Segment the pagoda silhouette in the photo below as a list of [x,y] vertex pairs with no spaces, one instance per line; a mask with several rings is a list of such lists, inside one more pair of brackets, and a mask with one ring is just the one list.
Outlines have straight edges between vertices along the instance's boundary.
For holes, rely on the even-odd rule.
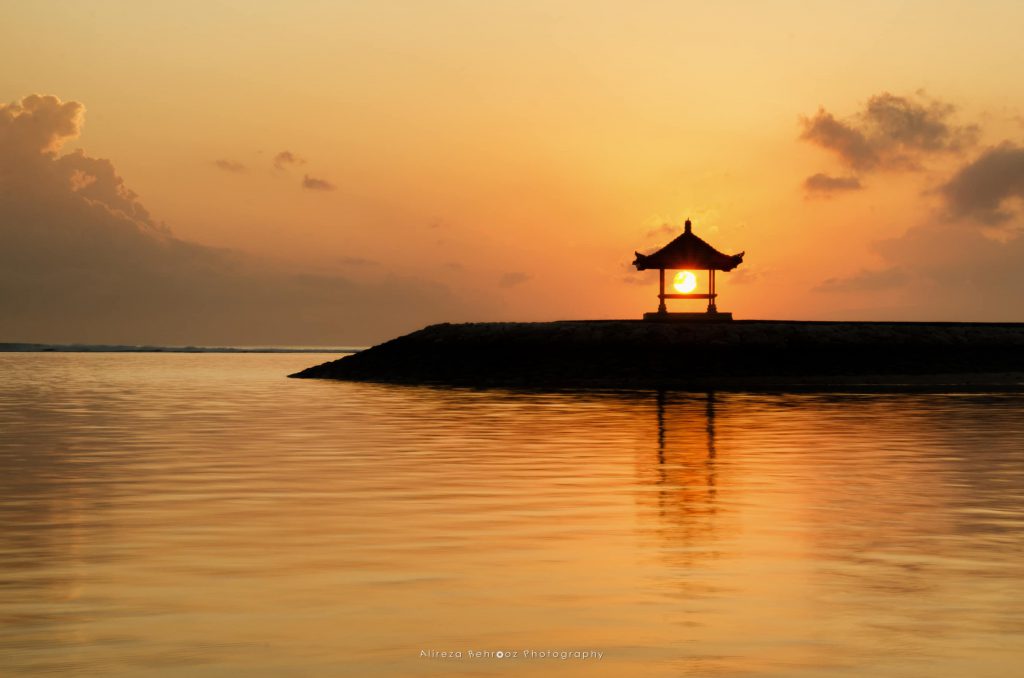
[[[643,314],[644,320],[661,321],[732,321],[732,313],[718,311],[716,302],[715,271],[729,272],[742,263],[745,252],[734,255],[723,254],[693,233],[691,221],[687,218],[682,234],[654,253],[647,255],[636,252],[633,264],[638,271],[657,269],[659,273],[659,304],[657,312]],[[665,270],[679,270],[681,275],[689,274],[693,279],[684,279],[682,285],[696,289],[695,271],[708,271],[707,292],[696,292],[692,291],[665,293]],[[667,311],[666,299],[708,299],[707,312],[671,313]],[[678,288],[680,282],[673,286]]]

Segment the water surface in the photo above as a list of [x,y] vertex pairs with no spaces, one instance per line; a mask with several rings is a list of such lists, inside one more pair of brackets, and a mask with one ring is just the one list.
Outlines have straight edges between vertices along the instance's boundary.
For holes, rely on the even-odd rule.
[[[777,395],[628,392],[516,393],[291,380],[282,377],[329,356],[180,354],[2,354],[0,372],[0,675],[205,676],[364,676],[528,675],[612,676],[1009,676],[1024,671],[1024,398],[1020,395]],[[561,657],[573,652],[601,652],[601,658]]]

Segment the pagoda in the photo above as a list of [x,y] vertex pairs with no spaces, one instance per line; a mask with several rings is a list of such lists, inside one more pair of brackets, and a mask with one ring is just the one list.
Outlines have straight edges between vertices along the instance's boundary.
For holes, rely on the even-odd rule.
[[[636,252],[633,264],[638,271],[657,269],[659,273],[659,306],[657,312],[644,314],[644,319],[657,321],[676,320],[703,321],[732,321],[732,314],[718,311],[716,301],[715,272],[732,270],[742,263],[745,252],[734,255],[723,254],[693,233],[691,221],[687,218],[683,233],[659,250],[649,255]],[[665,299],[708,299],[708,305],[705,313],[668,313]],[[694,292],[698,285],[694,271],[708,271],[708,284],[706,292]],[[665,270],[680,270],[673,282],[674,293],[665,293]]]

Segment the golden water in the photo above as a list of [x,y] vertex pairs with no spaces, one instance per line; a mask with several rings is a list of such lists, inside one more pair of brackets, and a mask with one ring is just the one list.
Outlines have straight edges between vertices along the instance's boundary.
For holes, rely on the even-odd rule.
[[[0,354],[0,676],[64,673],[79,676],[547,676],[1009,676],[1024,673],[1024,397],[1015,395],[790,395],[611,393],[516,393],[289,380],[282,376],[324,358],[306,355]],[[559,653],[602,652],[600,659]]]

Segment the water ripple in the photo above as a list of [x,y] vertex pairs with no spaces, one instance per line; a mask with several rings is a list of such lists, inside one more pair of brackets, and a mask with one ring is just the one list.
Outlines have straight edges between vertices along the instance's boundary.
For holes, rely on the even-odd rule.
[[[0,612],[0,674],[149,675],[529,675],[1006,676],[1020,671],[1024,647],[1024,396],[993,394],[776,395],[627,392],[527,393],[288,380],[282,377],[320,359],[319,355],[0,354]],[[420,650],[602,650],[604,658],[422,658]]]

